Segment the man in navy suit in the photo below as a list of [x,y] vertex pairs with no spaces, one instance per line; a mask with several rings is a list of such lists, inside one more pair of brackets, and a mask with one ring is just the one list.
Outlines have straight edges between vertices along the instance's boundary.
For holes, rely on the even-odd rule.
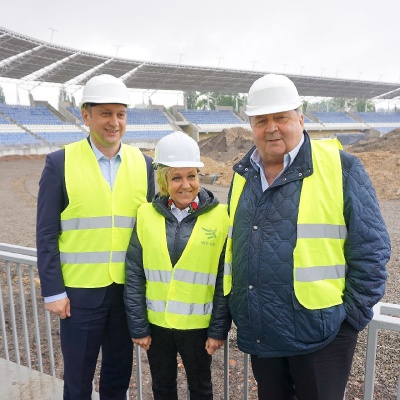
[[81,105],[83,121],[90,131],[88,138],[68,145],[64,148],[48,155],[39,185],[37,217],[37,251],[39,275],[46,309],[60,317],[60,331],[61,345],[64,361],[64,399],[72,400],[91,399],[92,383],[99,353],[101,347],[101,365],[99,391],[101,400],[121,400],[126,398],[132,369],[133,347],[127,326],[123,300],[123,288],[125,280],[125,254],[135,222],[138,207],[151,199],[154,194],[154,177],[150,158],[142,154],[139,149],[120,143],[126,129],[126,108],[129,103],[129,92],[122,81],[110,75],[98,75],[89,80],[84,87]]

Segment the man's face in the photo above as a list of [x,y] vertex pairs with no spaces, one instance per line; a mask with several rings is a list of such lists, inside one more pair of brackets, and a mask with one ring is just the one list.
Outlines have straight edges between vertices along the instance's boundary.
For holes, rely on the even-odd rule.
[[100,104],[83,110],[82,111],[82,117],[85,125],[89,127],[91,139],[99,149],[106,148],[111,148],[117,145],[119,146],[120,141],[126,130],[126,107],[121,104]]
[[253,135],[253,139],[261,156],[263,163],[277,163],[283,162],[283,156],[295,148],[300,141],[303,134],[304,124],[304,119],[302,114],[298,115],[294,109],[289,111],[249,117]]

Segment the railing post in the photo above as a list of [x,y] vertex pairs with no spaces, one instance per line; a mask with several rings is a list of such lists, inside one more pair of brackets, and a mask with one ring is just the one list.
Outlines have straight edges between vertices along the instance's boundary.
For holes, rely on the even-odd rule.
[[22,317],[23,332],[24,334],[25,351],[28,368],[32,368],[31,362],[30,347],[28,331],[27,323],[27,319],[25,299],[23,283],[22,276],[21,266],[19,263],[15,266],[17,267],[18,282],[20,294],[21,311]]
[[229,400],[229,336],[228,338],[224,343],[224,400]]
[[243,391],[244,389],[243,395],[244,400],[248,400],[249,384],[249,354],[244,353],[244,386]]
[[33,269],[31,265],[29,269],[30,277],[30,285],[32,300],[32,304],[34,323],[35,338],[37,349],[37,358],[39,370],[41,372],[43,372],[43,364],[41,350],[41,346],[38,315],[36,296],[36,292],[34,284],[34,283]]
[[376,354],[377,340],[377,335],[378,329],[375,325],[373,319],[368,326],[367,342],[366,357],[365,369],[364,390],[364,400],[372,400],[373,398],[374,387],[375,371]]
[[137,386],[137,391],[138,399],[141,400],[143,399],[142,384],[142,377],[141,358],[140,346],[134,344],[135,351],[136,355],[136,362],[137,366],[136,370]]
[[13,333],[13,337],[14,349],[16,362],[19,366],[20,364],[20,360],[19,345],[18,341],[16,325],[15,308],[13,290],[12,286],[12,282],[10,268],[10,262],[6,260],[5,266],[6,264],[6,269],[7,281],[9,296],[9,304],[10,310],[11,322]]
[[0,317],[2,333],[3,342],[5,358],[8,362],[9,361],[9,357],[8,344],[6,328],[5,319],[4,307],[2,291],[1,284],[0,286]]

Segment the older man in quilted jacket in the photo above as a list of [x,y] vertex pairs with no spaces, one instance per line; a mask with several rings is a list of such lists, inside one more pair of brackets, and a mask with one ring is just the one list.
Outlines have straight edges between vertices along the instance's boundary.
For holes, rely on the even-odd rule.
[[249,117],[255,145],[234,168],[235,173],[229,197],[231,231],[227,246],[224,285],[225,294],[230,292],[229,307],[237,328],[239,350],[250,354],[254,376],[258,384],[259,400],[342,400],[349,374],[359,331],[364,329],[373,316],[372,307],[384,296],[387,264],[390,256],[390,241],[379,207],[374,189],[360,159],[343,151],[337,139],[312,140],[305,130],[300,98],[294,83],[285,76],[270,74],[256,80],[250,89],[246,111]]

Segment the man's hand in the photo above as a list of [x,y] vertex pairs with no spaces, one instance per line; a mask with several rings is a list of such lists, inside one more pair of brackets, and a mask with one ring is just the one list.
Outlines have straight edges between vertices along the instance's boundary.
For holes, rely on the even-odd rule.
[[132,338],[132,342],[138,346],[142,348],[147,351],[149,348],[151,344],[152,340],[151,336],[148,336],[143,338],[137,339]]
[[221,347],[223,346],[224,342],[223,340],[219,340],[215,339],[209,337],[206,342],[206,344],[205,349],[206,349],[208,354],[212,356],[215,352],[217,350]]
[[60,300],[59,300],[51,302],[45,303],[45,308],[50,312],[59,316],[61,320],[71,316],[70,307],[70,302],[68,297],[65,298]]

